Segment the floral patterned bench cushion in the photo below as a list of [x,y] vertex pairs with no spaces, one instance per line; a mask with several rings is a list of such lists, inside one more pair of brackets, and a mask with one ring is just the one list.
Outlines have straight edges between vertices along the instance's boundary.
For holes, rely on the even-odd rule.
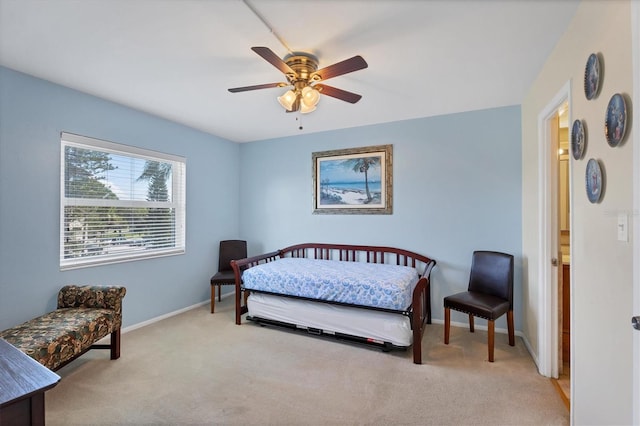
[[0,337],[5,340],[50,369],[54,370],[89,349],[94,343],[113,332],[119,330],[121,326],[122,299],[126,293],[126,288],[117,286],[78,286],[72,285],[63,287],[58,294],[58,309],[14,327],[0,332]]
[[110,334],[113,326],[115,311],[108,309],[80,308],[67,308],[56,310],[7,330],[0,332],[0,337],[10,343],[48,368],[55,370],[57,366],[82,353],[98,340]]

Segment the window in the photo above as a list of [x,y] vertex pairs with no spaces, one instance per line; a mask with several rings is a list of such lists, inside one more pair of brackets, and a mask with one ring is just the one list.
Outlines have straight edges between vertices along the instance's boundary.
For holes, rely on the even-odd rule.
[[60,267],[66,269],[184,253],[185,247],[185,188],[186,162],[184,158],[62,132],[61,139],[61,156]]

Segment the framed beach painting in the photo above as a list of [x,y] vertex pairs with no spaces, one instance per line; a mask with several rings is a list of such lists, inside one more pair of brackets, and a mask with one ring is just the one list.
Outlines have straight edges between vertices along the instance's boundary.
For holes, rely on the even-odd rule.
[[318,152],[312,153],[313,199],[313,214],[392,214],[392,144]]

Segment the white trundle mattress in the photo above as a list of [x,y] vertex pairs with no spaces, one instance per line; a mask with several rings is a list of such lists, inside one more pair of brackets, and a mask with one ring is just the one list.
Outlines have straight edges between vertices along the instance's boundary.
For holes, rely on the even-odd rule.
[[339,333],[364,338],[376,343],[389,343],[402,347],[409,347],[412,343],[413,338],[409,316],[402,314],[336,305],[268,294],[254,292],[249,295],[247,303],[249,316],[295,325],[301,328],[308,328],[320,330],[324,333],[329,334]]

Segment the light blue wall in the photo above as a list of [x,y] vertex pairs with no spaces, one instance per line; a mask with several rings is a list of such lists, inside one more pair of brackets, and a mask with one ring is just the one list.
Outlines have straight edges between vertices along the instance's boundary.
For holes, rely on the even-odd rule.
[[[515,106],[377,125],[242,144],[240,154],[243,170],[241,176],[241,236],[249,241],[250,255],[282,248],[288,245],[305,242],[320,242],[389,245],[412,250],[436,259],[438,264],[432,275],[434,319],[443,319],[442,297],[466,289],[472,252],[478,249],[505,251],[516,256],[515,307],[516,329],[520,330],[522,322],[521,289],[522,262],[521,251],[521,135],[520,108]],[[312,215],[312,152],[383,144],[393,144],[393,215]],[[467,317],[455,313],[452,320],[465,322]],[[498,322],[498,327],[507,327],[504,318]]]
[[[209,278],[217,269],[218,240],[228,238],[237,238],[238,232],[239,146],[226,140],[101,99],[0,67],[0,329],[10,327],[54,308],[57,291],[64,284],[120,284],[126,286],[128,291],[124,301],[124,326],[132,325],[209,299]],[[60,272],[59,265],[60,134],[64,131],[187,157],[187,253],[183,255]]]
[[[194,304],[209,298],[208,278],[215,272],[218,240],[241,237],[248,239],[250,255],[301,242],[330,242],[397,246],[420,252],[439,261],[433,276],[434,319],[442,319],[442,297],[466,288],[472,250],[487,249],[510,252],[516,256],[515,327],[521,330],[521,154],[520,107],[509,107],[377,125],[237,145],[226,140],[101,99],[0,67],[0,330],[54,308],[57,289],[68,283],[121,284],[128,288],[124,309],[124,325],[129,326]],[[185,255],[60,272],[59,267],[59,184],[61,130],[187,157],[187,251]],[[393,144],[393,215],[312,215],[311,152],[382,144]],[[454,321],[465,321],[465,317],[454,314]]]

